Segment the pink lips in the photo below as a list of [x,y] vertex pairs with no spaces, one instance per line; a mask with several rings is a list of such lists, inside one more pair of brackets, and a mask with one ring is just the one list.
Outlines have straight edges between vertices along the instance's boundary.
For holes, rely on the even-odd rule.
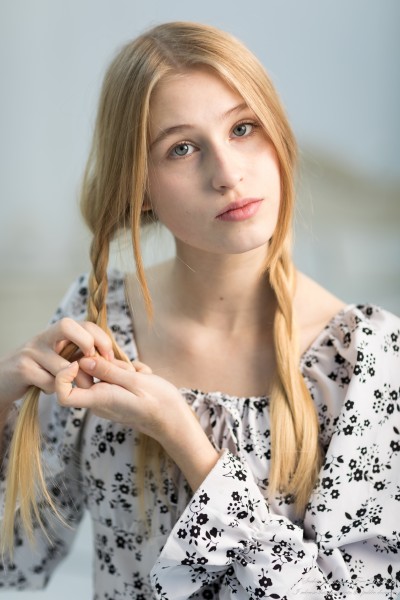
[[234,202],[232,202],[225,207],[222,212],[215,217],[219,220],[228,221],[241,221],[249,218],[256,214],[263,199],[257,198],[247,198]]

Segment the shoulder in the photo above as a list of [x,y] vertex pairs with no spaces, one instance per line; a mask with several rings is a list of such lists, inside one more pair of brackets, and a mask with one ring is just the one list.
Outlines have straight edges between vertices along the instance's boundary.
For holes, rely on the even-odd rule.
[[[381,361],[394,359],[399,361],[400,357],[399,347],[400,343],[400,319],[390,312],[378,306],[370,304],[352,304],[345,307],[335,315],[326,328],[326,332],[332,343],[341,356],[354,365],[355,375],[360,369],[360,363],[364,362],[367,357],[374,357],[373,362],[377,360]],[[369,369],[372,375],[374,370],[371,362]]]
[[335,296],[315,282],[303,274],[298,273],[298,282],[294,305],[296,316],[300,331],[300,337],[302,353],[313,346],[324,337],[331,337],[336,347],[340,349],[353,364],[357,359],[357,352],[362,348],[373,348],[377,352],[390,353],[390,349],[397,348],[399,337],[400,319],[396,316],[380,307],[370,304],[348,304]]
[[[382,547],[393,537],[396,526],[394,515],[398,515],[400,459],[400,349],[400,319],[382,308],[369,304],[347,305],[331,321],[310,349],[304,360],[306,376],[314,398],[320,421],[320,437],[325,453],[324,464],[308,510],[315,528],[319,533],[321,541],[328,545],[337,539],[341,545],[352,544],[371,538],[383,540]],[[361,519],[369,511],[372,515],[366,520]]]
[[311,345],[321,332],[332,319],[336,315],[346,306],[346,303],[335,296],[310,278],[300,272],[297,272],[296,287],[296,291],[294,299],[294,312],[296,321],[299,331],[299,341],[301,353],[305,352]]
[[310,367],[314,374],[317,370],[320,377],[326,376],[341,387],[347,386],[351,381],[363,384],[369,383],[373,385],[383,378],[392,379],[400,375],[400,318],[378,306],[370,304],[350,304],[340,309],[324,327],[303,355],[302,359],[306,370]]
[[326,326],[302,357],[301,362],[302,371],[314,400],[321,421],[324,446],[327,445],[335,430],[337,434],[356,431],[358,435],[364,435],[365,429],[374,428],[373,423],[381,425],[383,419],[394,413],[398,416],[400,412],[400,319],[382,308],[368,304],[348,305],[337,313]]
[[[317,284],[307,282],[302,291],[316,291],[315,297],[310,293],[310,305],[303,308],[303,322],[309,327],[304,329],[308,334],[307,345],[301,356],[301,369],[313,398],[324,428],[325,444],[329,441],[341,412],[347,406],[359,406],[360,410],[375,414],[377,407],[376,399],[380,397],[385,398],[385,403],[378,410],[392,410],[390,398],[397,403],[400,398],[400,319],[388,311],[371,304],[346,304],[329,295],[325,290],[318,289]],[[322,304],[327,298],[327,307],[320,309],[315,302],[316,297]]]

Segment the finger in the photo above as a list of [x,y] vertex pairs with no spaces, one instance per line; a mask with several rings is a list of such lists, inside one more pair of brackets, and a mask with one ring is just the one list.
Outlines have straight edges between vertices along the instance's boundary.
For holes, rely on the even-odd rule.
[[38,349],[34,340],[22,348],[18,355],[17,364],[17,370],[22,381],[28,385],[34,385],[40,388],[47,393],[52,393],[54,389],[53,381],[56,374],[59,370],[68,366],[69,362],[56,354],[52,350],[44,351]]
[[135,364],[129,361],[128,363],[127,361],[114,358],[111,362],[117,366],[123,369],[131,371],[136,371]]
[[104,358],[98,356],[91,358],[82,358],[79,362],[80,367],[88,374],[102,381],[109,383],[116,384],[125,388],[126,389],[131,390],[135,375],[135,371],[131,369],[122,368],[113,362],[105,360]]
[[77,386],[84,389],[88,389],[92,387],[93,385],[93,378],[86,373],[80,369],[79,370],[75,379],[75,382]]
[[152,370],[149,366],[142,362],[138,360],[136,360],[131,363],[134,367],[137,372],[152,374]]
[[108,358],[113,356],[112,349],[112,342],[108,335],[98,326],[89,322],[77,322],[70,318],[63,318],[52,326],[48,330],[44,340],[45,346],[49,345],[59,352],[64,345],[66,339],[77,346],[85,356],[95,356],[97,349],[101,355]]
[[[108,419],[115,419],[116,412],[114,408],[117,401],[125,397],[128,392],[121,386],[100,382],[93,385],[90,389],[86,389],[70,386],[67,393],[58,395],[58,400],[61,405],[77,408],[87,408],[93,410],[95,414]],[[58,375],[56,379],[60,379],[62,375]],[[57,386],[59,385],[57,380]]]
[[32,378],[32,385],[38,388],[43,392],[48,395],[53,394],[55,390],[55,378],[49,373],[39,367],[38,367]]
[[79,366],[77,361],[75,361],[67,366],[67,367],[59,371],[55,379],[55,389],[59,403],[63,405],[69,404],[68,401],[72,393],[73,389],[73,382],[77,375],[78,374]]
[[49,345],[58,352],[65,346],[65,341],[71,342],[77,346],[81,350],[84,355],[90,356],[95,354],[94,342],[94,338],[86,329],[82,324],[70,318],[66,317],[59,320],[47,331],[47,339],[44,340],[46,346]]
[[95,349],[97,350],[100,355],[109,360],[111,360],[114,358],[113,345],[112,341],[110,337],[102,328],[95,324],[89,321],[84,321],[86,322],[82,322],[82,326],[93,336]]

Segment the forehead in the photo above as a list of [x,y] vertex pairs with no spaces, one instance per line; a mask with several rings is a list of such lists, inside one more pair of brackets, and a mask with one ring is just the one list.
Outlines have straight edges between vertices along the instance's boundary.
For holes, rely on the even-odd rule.
[[153,90],[150,102],[149,124],[151,132],[156,133],[155,129],[161,129],[184,123],[194,123],[198,120],[214,118],[218,120],[224,112],[237,105],[243,103],[243,99],[238,92],[227,84],[219,75],[209,68],[203,67],[171,74],[159,81]]

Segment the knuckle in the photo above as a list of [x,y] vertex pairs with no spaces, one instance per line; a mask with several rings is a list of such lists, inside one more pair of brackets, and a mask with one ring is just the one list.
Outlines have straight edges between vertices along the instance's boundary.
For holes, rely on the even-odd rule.
[[41,386],[42,391],[47,395],[50,395],[54,393],[55,391],[55,387],[54,383],[48,383]]
[[67,339],[71,339],[72,336],[75,342],[81,349],[85,351],[89,350],[93,347],[94,343],[94,338],[90,331],[88,331],[85,325],[85,322],[79,322],[69,317],[63,317],[59,322],[59,329],[62,335]]
[[103,375],[107,378],[111,377],[113,372],[113,370],[112,365],[108,363],[104,364],[100,363],[101,368]]
[[67,396],[58,394],[57,396],[58,404],[62,406],[67,406],[68,404],[67,399],[68,401],[68,397]]
[[69,331],[71,327],[75,324],[75,321],[69,317],[63,317],[55,324],[63,333]]
[[28,347],[24,347],[19,354],[17,360],[17,370],[23,378],[28,377],[32,370],[32,364],[31,349]]
[[101,327],[94,323],[87,320],[84,324],[85,329],[91,334],[96,341],[101,343],[105,347],[108,349],[112,349],[112,342],[110,338],[107,334]]
[[21,349],[20,354],[25,357],[31,357],[34,353],[37,348],[41,345],[41,336],[40,334],[35,336],[26,342],[24,344],[22,348]]

